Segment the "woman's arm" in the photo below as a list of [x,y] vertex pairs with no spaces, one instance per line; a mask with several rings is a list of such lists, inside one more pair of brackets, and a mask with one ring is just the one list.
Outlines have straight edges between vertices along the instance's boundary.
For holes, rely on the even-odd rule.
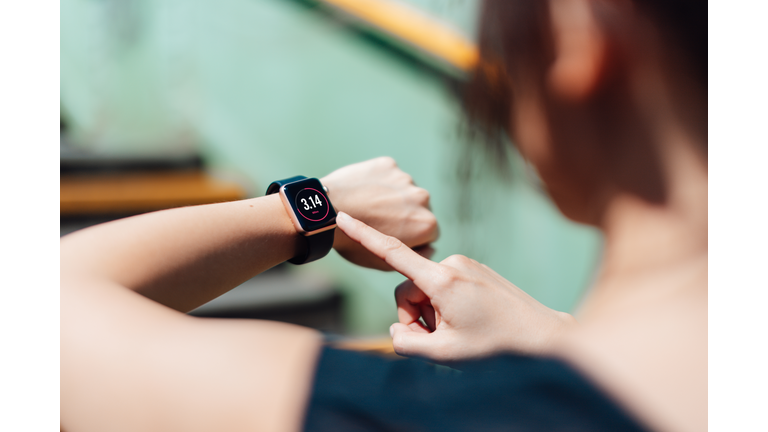
[[[303,239],[296,231],[278,196],[274,195],[226,203],[189,207],[156,212],[91,227],[64,237],[61,241],[62,275],[72,279],[116,284],[134,290],[149,298],[179,311],[187,312],[228,291],[251,277],[293,257],[304,247]],[[437,221],[428,207],[429,194],[414,185],[410,176],[400,170],[391,158],[379,158],[338,169],[322,180],[337,211],[345,211],[412,246],[427,245],[438,237]],[[345,257],[358,264],[381,268],[381,261],[338,230],[334,247]]]
[[101,280],[86,281],[66,276],[62,268],[61,298],[60,415],[62,430],[69,432],[88,431],[295,431],[300,429],[321,341],[316,331],[287,324],[253,320],[200,319],[184,315],[114,283]]
[[61,239],[61,422],[64,431],[147,431],[244,430],[287,431],[299,429],[321,337],[313,331],[290,325],[260,321],[202,319],[189,317],[172,309],[187,310],[223,292],[260,271],[291,257],[298,248],[298,237],[278,198],[271,196],[242,201],[170,210],[132,218],[90,228]]
[[401,355],[422,357],[445,363],[482,357],[502,352],[514,352],[532,354],[546,354],[559,337],[576,323],[572,316],[546,307],[488,267],[464,256],[453,255],[438,263],[423,258],[394,237],[385,235],[340,211],[337,217],[338,228],[407,278],[395,291],[399,322],[390,327],[394,350]]
[[61,241],[62,282],[113,284],[133,290],[157,302],[183,312],[187,312],[224,293],[257,274],[296,255],[302,246],[301,240],[277,195],[232,202],[175,209],[147,214],[95,226],[64,237]]
[[[182,314],[221,294],[254,275],[296,255],[302,243],[277,195],[241,201],[168,210],[120,220],[79,231],[61,239],[61,420],[63,431],[160,430],[164,431],[227,430],[290,431],[300,429],[320,341],[319,333],[298,326],[254,320],[224,320],[195,318]],[[385,214],[412,244],[427,244],[437,237],[437,226],[420,189],[386,157],[364,163],[364,169],[340,169],[327,179],[333,204],[341,210],[358,212],[360,217]],[[345,188],[360,184],[375,192],[358,194],[372,199],[346,199]],[[345,248],[342,235],[339,247],[345,257],[358,259],[353,241]],[[412,220],[411,229],[401,226]]]

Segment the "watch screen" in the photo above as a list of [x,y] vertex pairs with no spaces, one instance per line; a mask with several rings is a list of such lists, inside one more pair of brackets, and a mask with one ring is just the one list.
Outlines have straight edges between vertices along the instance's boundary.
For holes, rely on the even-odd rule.
[[336,213],[326,195],[321,183],[317,179],[311,178],[288,184],[284,188],[286,197],[291,204],[298,220],[305,231],[311,232],[335,223]]

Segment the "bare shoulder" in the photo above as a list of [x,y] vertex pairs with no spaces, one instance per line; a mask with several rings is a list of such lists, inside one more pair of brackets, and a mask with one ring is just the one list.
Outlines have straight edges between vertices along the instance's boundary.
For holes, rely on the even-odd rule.
[[616,308],[586,320],[581,327],[565,337],[556,353],[589,377],[644,423],[657,430],[674,431],[702,431],[707,427],[707,273],[706,264],[697,267],[695,274],[679,275],[643,282],[655,284],[653,288],[634,291],[640,293],[630,301],[618,302]]

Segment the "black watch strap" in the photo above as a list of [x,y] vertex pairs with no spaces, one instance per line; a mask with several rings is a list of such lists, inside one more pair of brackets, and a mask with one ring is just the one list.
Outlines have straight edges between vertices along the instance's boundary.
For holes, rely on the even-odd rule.
[[304,237],[307,243],[307,249],[305,253],[288,260],[288,262],[298,265],[308,263],[324,257],[329,253],[333,246],[334,240],[335,229],[331,229],[320,233]]
[[[332,250],[334,239],[335,229],[333,229],[316,234],[307,236],[303,236],[306,240],[306,251],[297,256],[287,261],[297,265],[308,263],[324,257]],[[270,184],[267,190],[266,195],[277,193],[281,186],[308,178],[304,176],[296,176],[289,178],[275,181]]]
[[274,181],[269,185],[266,194],[267,195],[273,194],[278,192],[281,186],[298,181],[308,179],[304,176],[295,176],[286,179]]

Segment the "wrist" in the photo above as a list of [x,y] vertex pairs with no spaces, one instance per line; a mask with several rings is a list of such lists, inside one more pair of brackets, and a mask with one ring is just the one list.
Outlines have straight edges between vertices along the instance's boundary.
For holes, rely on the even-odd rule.
[[[324,187],[326,193],[334,208],[336,212],[345,210],[339,208],[338,204],[340,192],[333,180],[333,177],[326,176],[319,178],[321,183]],[[334,202],[334,197],[336,199]]]
[[[347,211],[338,205],[341,201],[340,196],[343,192],[337,187],[333,180],[332,176],[327,176],[319,178],[320,181],[326,189],[326,193],[330,201],[337,213],[340,211]],[[352,241],[341,229],[335,229],[333,248],[338,250],[347,247]]]
[[336,212],[328,196],[326,188],[319,179],[302,176],[296,176],[274,181],[267,188],[266,194],[278,196],[295,230],[304,244],[303,251],[287,261],[298,265],[308,263],[323,258],[333,246],[335,238],[335,224]]
[[278,194],[271,194],[257,199],[263,199],[269,208],[269,214],[274,214],[275,216],[277,235],[286,239],[286,243],[288,246],[289,255],[282,260],[285,261],[293,257],[306,252],[307,245],[302,236],[296,229],[287,208],[283,204]]

